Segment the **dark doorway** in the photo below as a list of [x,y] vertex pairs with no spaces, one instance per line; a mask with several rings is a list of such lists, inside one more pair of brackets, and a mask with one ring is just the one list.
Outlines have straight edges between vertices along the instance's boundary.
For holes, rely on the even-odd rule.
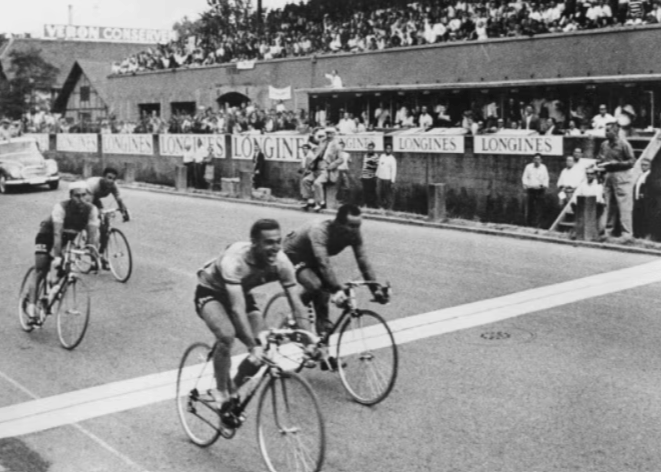
[[220,108],[233,107],[240,107],[245,103],[249,102],[250,100],[247,96],[242,94],[238,92],[229,92],[218,97],[217,101]]

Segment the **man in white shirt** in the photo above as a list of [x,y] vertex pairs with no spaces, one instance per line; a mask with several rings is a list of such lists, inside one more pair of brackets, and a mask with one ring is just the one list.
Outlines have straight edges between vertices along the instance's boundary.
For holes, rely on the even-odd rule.
[[433,124],[433,119],[429,113],[428,114],[427,107],[423,106],[421,110],[421,114],[419,118],[419,127],[427,129],[432,128]]
[[573,194],[585,179],[585,172],[582,167],[576,165],[577,163],[576,158],[572,155],[566,157],[566,167],[561,172],[557,185],[559,191],[558,195],[560,203],[563,207],[571,199]]
[[541,154],[535,154],[533,158],[533,162],[526,165],[522,178],[522,182],[527,194],[527,225],[538,228],[541,227],[543,216],[545,191],[549,186],[549,178],[547,168],[542,162],[542,158]]
[[342,80],[338,74],[337,70],[333,70],[331,74],[326,74],[325,77],[330,80],[331,84],[330,83],[331,88],[343,88],[343,84]]
[[204,148],[202,141],[198,141],[198,149],[194,153],[193,160],[194,158],[195,168],[194,174],[195,176],[193,184],[196,189],[202,189],[206,188],[206,183],[204,177],[206,164],[213,158],[213,147]]
[[393,187],[395,183],[397,170],[397,163],[392,151],[392,146],[388,144],[385,148],[385,153],[380,156],[376,172],[377,184],[377,195],[379,207],[389,210],[392,209],[393,203]]
[[187,187],[195,187],[195,152],[192,148],[192,144],[187,141],[184,146],[183,157],[183,163],[186,168],[187,174]]
[[351,134],[356,132],[355,122],[351,118],[349,113],[345,112],[343,116],[338,125],[338,127],[340,134]]
[[603,104],[599,106],[599,114],[595,115],[592,120],[592,125],[593,129],[606,129],[607,124],[615,122],[615,118],[611,114],[607,113],[607,106]]

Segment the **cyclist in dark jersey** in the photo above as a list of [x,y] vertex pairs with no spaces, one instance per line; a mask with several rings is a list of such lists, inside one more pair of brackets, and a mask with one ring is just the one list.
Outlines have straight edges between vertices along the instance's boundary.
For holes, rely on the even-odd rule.
[[[321,336],[329,327],[328,312],[328,299],[340,306],[347,298],[338,280],[330,263],[330,257],[338,254],[347,247],[352,247],[359,268],[365,281],[376,281],[376,277],[366,253],[360,228],[362,222],[360,209],[354,205],[347,204],[340,207],[334,220],[312,221],[287,235],[283,244],[283,249],[296,268],[297,280],[304,289],[300,294],[302,302],[306,304],[312,302],[315,308],[317,333]],[[375,286],[370,286],[376,301],[386,304],[387,298],[381,289]]]
[[70,199],[56,204],[48,218],[42,222],[35,239],[35,275],[30,285],[30,297],[26,307],[26,313],[31,318],[35,318],[36,290],[39,282],[45,281],[51,267],[51,260],[54,269],[60,267],[62,250],[66,243],[74,238],[83,229],[87,230],[88,238],[87,243],[96,246],[98,240],[99,214],[98,209],[87,201],[90,193],[85,181],[72,182],[69,187]]

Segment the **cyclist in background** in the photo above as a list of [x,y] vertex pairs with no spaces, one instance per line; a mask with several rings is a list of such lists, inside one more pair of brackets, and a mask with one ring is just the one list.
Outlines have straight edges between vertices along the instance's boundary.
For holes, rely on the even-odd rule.
[[87,201],[90,195],[89,189],[85,181],[79,181],[69,184],[69,199],[55,205],[49,217],[41,223],[39,231],[35,239],[35,264],[34,279],[30,282],[29,300],[26,306],[26,313],[31,319],[35,319],[35,307],[37,295],[37,287],[40,282],[46,282],[46,278],[51,268],[51,259],[53,269],[59,268],[62,261],[62,250],[66,243],[74,239],[79,232],[86,228],[88,239],[87,244],[96,246],[98,240],[99,212],[97,208]]
[[[283,250],[295,266],[297,280],[303,288],[299,295],[303,304],[313,303],[315,309],[317,334],[321,336],[332,327],[329,317],[328,303],[329,299],[340,307],[347,299],[342,286],[338,281],[330,262],[330,256],[335,256],[351,245],[363,278],[367,281],[376,281],[376,277],[366,253],[360,228],[362,221],[360,209],[356,205],[347,204],[340,207],[334,220],[320,220],[309,222],[287,235],[283,244]],[[388,300],[381,288],[369,285],[375,300],[385,304]]]
[[[198,273],[198,284],[194,297],[197,314],[202,318],[217,339],[217,345],[214,351],[214,368],[217,388],[209,390],[209,394],[217,404],[223,421],[231,427],[231,415],[227,414],[231,406],[231,394],[234,390],[230,376],[232,346],[236,337],[248,348],[250,355],[243,363],[258,364],[261,354],[258,335],[264,329],[262,315],[250,291],[256,287],[271,282],[277,281],[281,284],[296,315],[301,317],[305,310],[292,290],[296,284],[294,268],[291,262],[281,250],[282,239],[279,223],[271,219],[260,219],[253,224],[250,233],[251,242],[238,242],[230,245],[217,257],[208,262]],[[241,364],[239,372],[248,370]],[[237,381],[243,380],[237,375]]]
[[[102,177],[92,177],[86,180],[91,193],[92,203],[100,210],[104,209],[101,199],[112,194],[123,216],[123,221],[129,221],[129,214],[127,209],[120,196],[116,181],[118,177],[118,171],[110,166],[104,169]],[[108,242],[108,224],[106,218],[101,218],[99,252],[102,261],[103,269],[108,270],[110,266],[103,256]]]

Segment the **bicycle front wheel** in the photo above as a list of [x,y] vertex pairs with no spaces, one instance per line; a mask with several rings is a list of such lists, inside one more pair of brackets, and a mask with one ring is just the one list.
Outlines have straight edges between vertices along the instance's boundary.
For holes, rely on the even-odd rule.
[[[95,266],[95,261],[92,256],[87,250],[84,254],[79,253],[73,254],[73,261],[74,265],[78,271],[84,274],[89,274]],[[78,233],[73,243],[76,250],[82,250],[86,249],[87,243],[87,235],[85,230]]]
[[113,227],[109,232],[106,250],[106,257],[111,271],[116,279],[120,282],[125,282],[130,278],[132,271],[132,256],[129,244],[127,239],[123,232]]
[[316,396],[307,382],[297,374],[290,372],[279,372],[268,383],[261,393],[257,413],[257,437],[261,453],[270,472],[286,472],[291,471],[316,472],[321,470],[325,454],[325,432],[323,419]]
[[56,311],[57,315],[57,330],[59,339],[62,346],[66,349],[71,350],[77,347],[82,340],[86,332],[89,322],[91,306],[89,291],[82,280],[76,277],[72,277],[71,279],[65,282],[58,295]]
[[29,332],[33,331],[35,326],[30,323],[30,319],[27,314],[26,310],[29,299],[29,291],[34,275],[34,267],[30,267],[24,277],[20,288],[18,302],[18,316],[21,327],[25,332]]
[[195,343],[186,350],[180,364],[177,377],[176,390],[176,398],[178,415],[185,432],[193,443],[201,447],[206,447],[214,443],[220,435],[220,417],[212,405],[199,397],[213,387],[214,381],[214,369],[211,354],[213,349],[204,343]]
[[376,313],[368,310],[359,310],[347,317],[341,327],[337,345],[338,368],[343,385],[351,396],[359,403],[366,405],[374,405],[385,399],[391,391],[396,380],[398,365],[398,352],[392,332],[383,318]]

